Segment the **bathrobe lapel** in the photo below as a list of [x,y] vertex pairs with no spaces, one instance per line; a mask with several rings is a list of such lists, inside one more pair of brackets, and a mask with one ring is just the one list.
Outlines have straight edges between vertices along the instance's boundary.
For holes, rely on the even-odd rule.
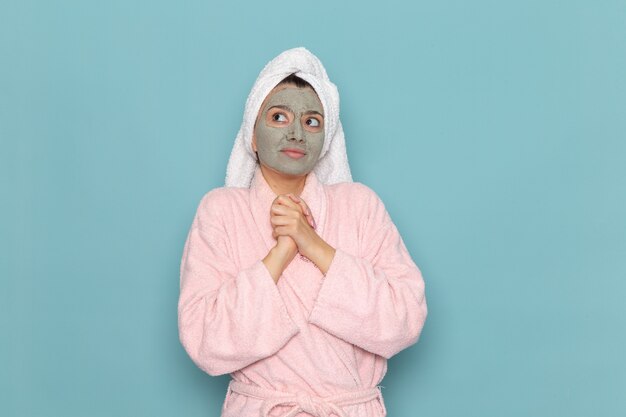
[[[277,196],[270,187],[263,176],[259,165],[257,166],[250,187],[250,205],[255,222],[263,239],[266,244],[268,252],[276,244],[276,240],[272,236],[272,226],[270,222],[270,210],[272,203]],[[306,202],[312,213],[316,223],[316,232],[322,238],[324,226],[326,222],[327,202],[327,198],[323,185],[312,170],[307,176],[304,188],[300,197]]]

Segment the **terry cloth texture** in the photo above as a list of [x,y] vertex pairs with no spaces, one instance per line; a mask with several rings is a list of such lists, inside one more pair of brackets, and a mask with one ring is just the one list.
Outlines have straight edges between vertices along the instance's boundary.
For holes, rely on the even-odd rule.
[[[232,380],[242,383],[229,390],[222,408],[222,417],[298,416],[383,417],[385,412],[382,396],[371,395],[386,373],[388,359],[417,342],[427,316],[425,288],[421,272],[411,258],[399,233],[380,199],[373,190],[358,182],[323,184],[314,172],[308,173],[301,197],[308,205],[317,223],[316,233],[337,251],[325,276],[307,259],[296,255],[276,284],[262,261],[275,244],[269,219],[270,207],[276,196],[257,166],[250,187],[220,187],[206,193],[200,202],[186,240],[181,263],[178,323],[181,343],[196,365],[210,375],[231,374]],[[241,389],[248,385],[258,387],[263,394],[254,396],[255,389]],[[341,402],[346,396],[360,401]]]

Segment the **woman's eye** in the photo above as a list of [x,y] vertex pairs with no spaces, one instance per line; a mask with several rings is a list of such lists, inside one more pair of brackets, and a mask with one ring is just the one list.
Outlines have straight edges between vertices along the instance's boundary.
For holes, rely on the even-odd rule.
[[281,113],[277,113],[273,115],[272,118],[274,121],[281,122],[287,121],[287,117],[283,114]]
[[309,126],[312,127],[319,127],[320,125],[320,121],[314,118],[308,118],[305,123]]

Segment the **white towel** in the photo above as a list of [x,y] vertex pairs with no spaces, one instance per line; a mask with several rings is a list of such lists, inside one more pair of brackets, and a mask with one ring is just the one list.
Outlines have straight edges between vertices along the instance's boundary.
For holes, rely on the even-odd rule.
[[305,48],[299,47],[284,51],[268,63],[260,73],[247,99],[242,123],[234,144],[227,167],[225,186],[230,187],[249,187],[257,165],[256,156],[252,149],[252,137],[255,121],[262,103],[271,90],[281,81],[289,75],[294,74],[311,84],[319,97],[324,110],[325,134],[324,144],[319,158],[314,168],[317,177],[323,184],[331,184],[341,182],[353,182],[348,162],[343,129],[339,117],[339,96],[336,86],[330,81],[322,64],[318,58]]

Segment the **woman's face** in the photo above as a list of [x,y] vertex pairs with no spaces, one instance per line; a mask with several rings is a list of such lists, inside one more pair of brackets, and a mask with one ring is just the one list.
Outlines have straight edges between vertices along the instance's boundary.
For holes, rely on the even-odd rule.
[[269,93],[261,106],[255,126],[252,144],[253,150],[257,152],[261,164],[281,173],[300,176],[305,175],[312,171],[320,155],[324,142],[324,118],[322,105],[315,91],[309,87],[301,88],[291,84],[284,84],[276,87]]

